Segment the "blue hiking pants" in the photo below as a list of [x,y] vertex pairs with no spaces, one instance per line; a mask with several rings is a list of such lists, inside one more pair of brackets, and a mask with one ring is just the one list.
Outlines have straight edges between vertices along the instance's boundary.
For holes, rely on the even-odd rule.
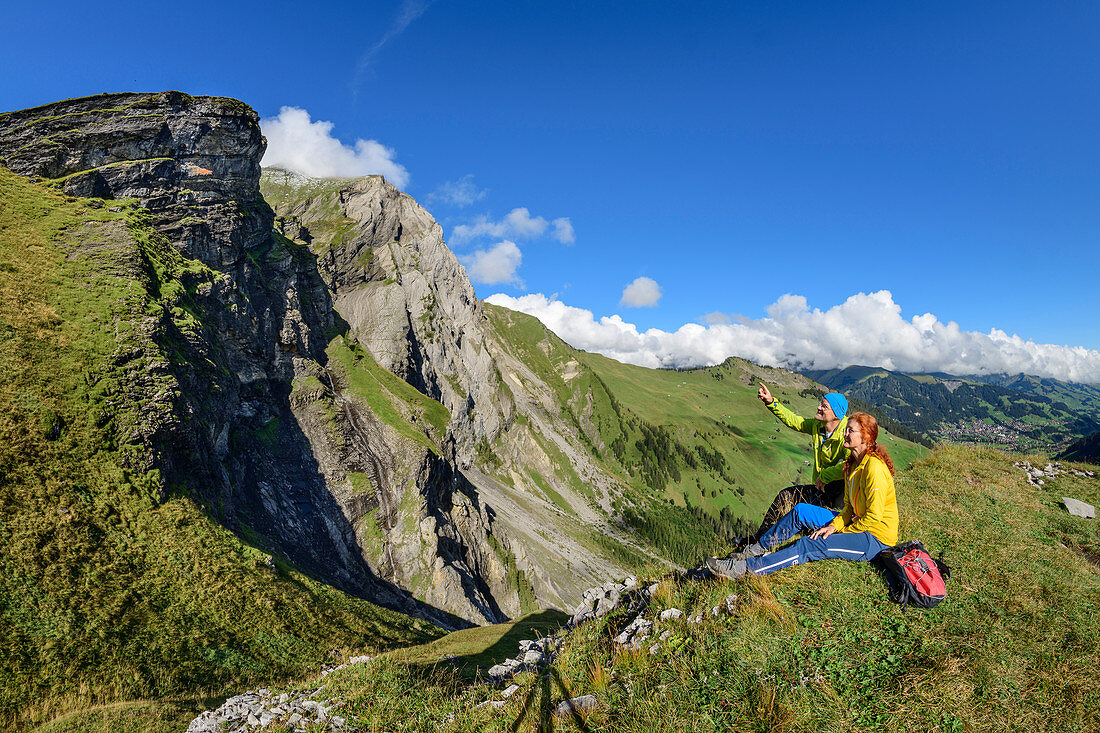
[[[832,558],[854,561],[870,561],[881,551],[888,547],[868,532],[854,533],[835,533],[824,539],[812,539],[805,537],[779,551],[760,557],[747,560],[748,571],[758,575],[767,574],[802,563]],[[805,504],[799,504],[761,538],[760,543],[768,549],[801,532],[811,532],[831,521],[836,512]]]
[[788,541],[800,534],[808,534],[829,523],[837,516],[837,512],[815,505],[804,503],[799,503],[790,511],[783,516],[767,531],[758,540],[759,544],[769,550]]

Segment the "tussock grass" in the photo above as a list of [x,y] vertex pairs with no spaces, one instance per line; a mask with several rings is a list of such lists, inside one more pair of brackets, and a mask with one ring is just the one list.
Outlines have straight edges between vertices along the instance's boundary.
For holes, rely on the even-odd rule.
[[[897,478],[903,539],[921,539],[933,553],[943,549],[954,572],[947,600],[934,610],[903,609],[889,602],[884,586],[868,564],[831,561],[805,565],[772,576],[735,581],[662,582],[650,619],[659,607],[675,606],[686,612],[685,619],[658,624],[655,632],[672,631],[657,653],[617,649],[611,638],[632,619],[620,612],[580,627],[567,636],[550,678],[527,673],[514,679],[522,688],[501,709],[473,707],[500,694],[490,685],[461,686],[451,672],[398,665],[365,666],[337,682],[331,695],[344,699],[352,720],[368,730],[506,731],[520,716],[524,698],[548,685],[554,704],[564,696],[558,678],[571,695],[596,694],[601,705],[583,721],[590,731],[1022,731],[1095,731],[1100,729],[1100,687],[1094,675],[1100,663],[1100,566],[1100,527],[1097,522],[1070,517],[1059,504],[1063,495],[1100,505],[1100,481],[1064,475],[1040,487],[1029,486],[1009,455],[989,450],[944,447]],[[739,612],[713,619],[707,612],[732,592],[740,597]],[[536,714],[523,721],[520,731],[542,730]],[[557,720],[554,730],[578,730],[571,720]],[[704,623],[688,624],[686,617],[706,613]]]

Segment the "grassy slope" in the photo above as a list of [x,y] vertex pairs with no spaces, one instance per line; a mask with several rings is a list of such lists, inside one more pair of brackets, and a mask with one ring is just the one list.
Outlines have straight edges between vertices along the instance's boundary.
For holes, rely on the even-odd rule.
[[[705,441],[724,455],[729,472],[746,491],[741,501],[727,493],[712,499],[708,491],[717,488],[717,482],[704,483],[704,497],[689,476],[671,490],[712,511],[725,506],[757,515],[765,509],[777,490],[793,482],[809,483],[811,468],[802,463],[812,459],[809,437],[782,426],[756,397],[757,384],[745,384],[753,376],[762,377],[777,398],[798,414],[812,416],[820,397],[800,394],[800,390],[783,384],[788,378],[783,370],[768,369],[734,359],[722,366],[686,371],[655,370],[624,364],[596,354],[581,353],[581,359],[595,370],[625,406],[650,423],[676,426],[677,437],[691,448]],[[880,432],[880,442],[890,450],[898,465],[905,466],[922,453],[919,447]]]
[[[819,398],[805,389],[813,384],[786,371],[761,367],[736,359],[720,366],[686,371],[655,370],[631,365],[569,347],[532,316],[485,304],[491,323],[513,354],[522,360],[552,389],[566,419],[572,420],[602,464],[630,487],[624,502],[615,505],[631,525],[669,558],[687,565],[698,560],[699,547],[738,533],[737,517],[756,522],[778,490],[792,483],[809,483],[810,438],[780,425],[756,398],[756,378],[764,378],[778,398],[801,414],[812,415]],[[906,466],[924,450],[883,430],[879,441],[893,453],[899,466]]]
[[[158,474],[129,469],[138,449],[124,441],[127,426],[138,425],[158,384],[126,393],[127,361],[116,357],[133,349],[141,361],[163,362],[166,358],[140,326],[145,316],[167,312],[181,331],[193,317],[177,275],[202,266],[184,261],[142,224],[142,213],[124,204],[120,213],[58,196],[0,168],[0,510],[0,723],[31,722],[91,702],[237,688],[257,679],[293,676],[320,664],[332,649],[388,648],[433,636],[423,625],[331,589],[270,558],[211,521],[187,496],[164,496]],[[118,264],[128,257],[139,265],[132,270]]]
[[[674,620],[658,626],[673,633],[656,655],[617,651],[609,639],[631,619],[620,613],[583,626],[568,637],[554,669],[572,695],[596,694],[600,709],[586,716],[588,729],[598,731],[827,730],[832,731],[1007,731],[1012,730],[1095,731],[1100,712],[1095,670],[1100,663],[1100,626],[1094,614],[1100,603],[1100,523],[1069,516],[1059,505],[1062,494],[1100,504],[1100,480],[1065,476],[1033,488],[1005,454],[986,450],[944,447],[898,478],[903,537],[921,539],[933,551],[944,549],[953,573],[947,600],[933,611],[903,610],[888,601],[883,587],[868,565],[835,561],[810,564],[763,579],[664,583],[656,607],[676,607],[693,614],[719,604],[731,591],[743,599],[738,614],[693,625]],[[448,663],[433,669],[382,659],[328,678],[325,696],[342,698],[351,721],[377,730],[504,731],[519,717],[523,698],[545,682],[526,672],[516,679],[522,689],[501,709],[472,709],[480,701],[499,698],[498,687],[465,684]],[[555,682],[550,686],[553,703],[563,697]],[[576,730],[570,721],[559,721],[555,730]],[[529,720],[519,730],[536,730]]]
[[330,342],[326,354],[339,365],[354,394],[364,399],[374,414],[404,437],[420,444],[438,454],[440,450],[439,446],[451,417],[446,407],[437,401],[424,395],[392,373],[378,365],[367,350],[343,336],[338,336]]
[[967,377],[972,380],[1006,387],[1020,392],[1038,394],[1063,403],[1075,410],[1095,415],[1100,413],[1100,386],[1065,382],[1059,380],[1023,375],[1010,376]]
[[339,206],[337,192],[347,184],[347,179],[310,179],[305,185],[301,185],[301,179],[278,169],[265,170],[260,183],[261,193],[276,212],[285,210],[284,203],[314,200],[320,208],[311,219],[309,227],[312,237],[317,243],[318,255],[345,240],[355,228],[355,222],[345,216]]

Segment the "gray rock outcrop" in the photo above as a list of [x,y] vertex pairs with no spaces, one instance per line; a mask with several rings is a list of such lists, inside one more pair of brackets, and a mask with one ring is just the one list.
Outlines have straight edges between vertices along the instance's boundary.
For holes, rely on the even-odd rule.
[[[383,420],[354,383],[361,376],[352,358],[341,362],[330,355],[332,340],[348,332],[324,281],[327,274],[308,250],[273,234],[274,214],[259,192],[260,162],[265,146],[254,110],[237,101],[169,92],[158,94],[115,94],[72,100],[0,116],[0,164],[76,196],[137,199],[162,239],[151,244],[172,273],[152,272],[152,287],[177,294],[148,325],[159,350],[130,356],[138,379],[151,362],[162,374],[162,400],[135,425],[119,425],[138,469],[160,469],[167,485],[184,486],[223,523],[339,588],[392,608],[419,615],[450,628],[505,618],[493,594],[507,595],[505,563],[489,548],[493,519],[469,482],[456,472],[445,435],[425,431],[423,440]],[[354,356],[353,338],[340,342]]]
[[[514,317],[478,301],[460,263],[444,242],[442,228],[420,205],[378,176],[344,179],[321,179],[270,168],[261,176],[261,190],[276,212],[276,228],[314,254],[339,316],[348,324],[349,334],[374,360],[446,407],[451,418],[445,430],[458,472],[474,486],[481,506],[493,519],[492,546],[516,569],[510,575],[523,581],[542,607],[570,607],[584,587],[623,571],[590,538],[595,532],[631,542],[609,519],[610,499],[622,486],[595,462],[580,431],[584,421],[562,413],[557,392],[502,333],[500,321]],[[502,612],[512,617],[524,611],[517,588],[503,588],[504,574],[487,581]],[[572,379],[579,373],[577,362],[562,365],[561,379]],[[477,538],[467,532],[469,548],[477,546]],[[492,566],[493,558],[486,553],[482,559]],[[566,479],[578,477],[584,486]]]
[[[254,110],[237,100],[166,93],[101,95],[0,115],[0,164],[74,196],[136,199],[160,236],[148,245],[158,262],[134,262],[161,296],[164,311],[145,317],[151,348],[127,356],[133,389],[155,395],[139,420],[118,427],[135,469],[160,470],[165,486],[185,487],[218,520],[264,550],[350,593],[452,627],[503,620],[538,606],[571,607],[583,588],[623,571],[595,541],[598,533],[632,546],[631,538],[609,519],[611,503],[622,485],[591,456],[590,398],[565,415],[555,389],[501,330],[519,317],[481,304],[433,218],[417,203],[377,176],[336,182],[259,169],[265,145]],[[568,381],[580,373],[576,361],[556,366],[553,378]],[[421,393],[409,395],[377,369],[396,375]]]

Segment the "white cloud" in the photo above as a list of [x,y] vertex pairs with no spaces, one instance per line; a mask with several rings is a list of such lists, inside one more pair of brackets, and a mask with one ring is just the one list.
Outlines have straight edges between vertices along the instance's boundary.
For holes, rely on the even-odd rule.
[[523,282],[517,278],[516,272],[522,260],[522,255],[518,246],[512,241],[504,240],[485,250],[478,250],[458,258],[466,267],[471,279],[476,282],[489,284],[512,283],[523,288]]
[[575,243],[575,233],[571,221],[568,217],[560,217],[552,221],[554,228],[554,236],[562,244],[570,245]]
[[546,231],[549,222],[543,217],[532,217],[527,207],[517,207],[510,212],[500,221],[493,221],[484,215],[475,219],[473,223],[456,226],[452,233],[452,240],[456,243],[466,242],[482,237],[524,239],[531,239],[540,236]]
[[538,293],[515,298],[498,293],[486,301],[535,315],[554,332],[575,347],[604,354],[617,360],[649,367],[694,366],[719,363],[732,354],[769,366],[824,369],[856,365],[871,365],[909,372],[941,371],[954,374],[1025,373],[1077,382],[1100,383],[1100,350],[1037,343],[994,329],[986,333],[962,331],[955,322],[943,323],[931,312],[905,319],[889,290],[867,294],[860,292],[828,310],[810,309],[804,296],[784,295],[768,308],[768,316],[760,319],[739,319],[738,323],[686,324],[674,332],[652,329],[642,332],[616,315],[596,319],[590,311],[569,306]]
[[395,151],[373,140],[358,139],[353,146],[346,145],[332,135],[333,123],[326,121],[311,121],[310,114],[304,109],[284,105],[277,117],[260,120],[261,128],[268,141],[268,147],[262,161],[262,166],[287,168],[309,176],[322,177],[352,177],[379,173],[397,187],[404,188],[409,182],[408,170],[394,160]]
[[473,174],[468,174],[455,181],[449,181],[442,184],[433,192],[427,196],[428,202],[437,201],[461,208],[469,206],[486,197],[488,190],[480,189],[473,183]]
[[653,307],[658,303],[662,295],[660,287],[657,282],[650,278],[642,276],[636,279],[624,288],[620,302],[620,306],[635,307]]

